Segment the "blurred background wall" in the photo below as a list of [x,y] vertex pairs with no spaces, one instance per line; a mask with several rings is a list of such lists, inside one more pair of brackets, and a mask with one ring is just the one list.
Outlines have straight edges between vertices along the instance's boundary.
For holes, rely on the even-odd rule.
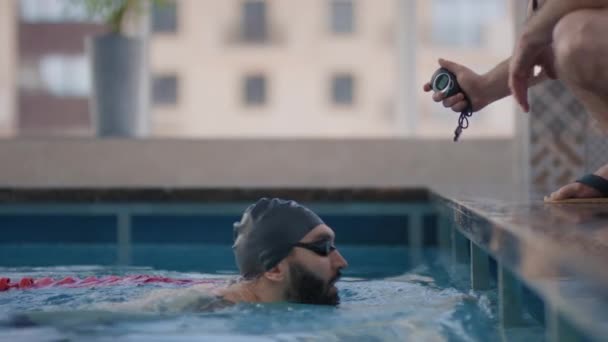
[[471,186],[523,183],[523,156],[520,144],[526,132],[519,130],[512,99],[503,100],[475,114],[460,143],[451,142],[458,115],[433,102],[421,88],[437,67],[438,57],[455,60],[481,73],[511,55],[519,2],[506,0],[222,0],[173,0],[162,6],[154,6],[146,17],[149,22],[150,99],[150,135],[142,139],[112,139],[95,137],[90,112],[91,77],[84,43],[85,37],[104,32],[104,25],[81,12],[70,0],[3,0],[0,5],[0,136],[0,186],[253,186],[258,185],[295,186],[434,185]]

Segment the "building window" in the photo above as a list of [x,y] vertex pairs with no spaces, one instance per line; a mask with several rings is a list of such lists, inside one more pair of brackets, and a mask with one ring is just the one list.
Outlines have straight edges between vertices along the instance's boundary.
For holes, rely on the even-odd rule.
[[177,104],[178,100],[178,79],[176,75],[157,75],[153,76],[152,85],[152,103],[155,105],[164,106]]
[[349,34],[354,32],[354,4],[352,0],[331,0],[331,29],[333,33],[338,34]]
[[432,38],[434,43],[438,45],[465,47],[478,47],[482,45],[484,27],[502,16],[505,10],[505,0],[433,0],[432,5]]
[[349,74],[335,74],[332,80],[332,102],[337,105],[350,105],[354,104],[354,100],[355,82],[353,75]]
[[267,82],[265,76],[261,75],[250,75],[245,78],[243,88],[243,98],[245,105],[250,106],[260,106],[265,104],[267,100]]
[[151,19],[152,25],[152,31],[156,33],[173,33],[177,32],[177,19],[177,4],[175,0],[171,1],[167,1],[159,3],[155,2],[152,5],[153,7]]
[[242,40],[249,42],[262,42],[266,41],[268,37],[267,22],[267,9],[266,2],[261,0],[248,0],[243,3],[242,9],[241,30]]
[[77,22],[100,21],[99,18],[90,18],[86,11],[86,7],[74,2],[73,0],[47,0],[43,1],[37,0],[21,0],[18,2],[19,6],[20,16],[22,21],[30,23],[45,22]]
[[89,63],[89,59],[85,56],[47,55],[41,58],[39,66],[39,72],[41,80],[41,85],[46,92],[54,96],[63,97],[85,97],[89,95],[91,90],[91,79]]

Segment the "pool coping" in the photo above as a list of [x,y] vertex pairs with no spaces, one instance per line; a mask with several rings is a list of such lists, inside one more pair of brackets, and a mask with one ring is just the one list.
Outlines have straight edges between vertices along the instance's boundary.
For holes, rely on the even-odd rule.
[[[548,340],[561,340],[566,336],[580,336],[580,332],[590,338],[599,340],[608,335],[608,275],[603,268],[608,260],[608,246],[597,243],[586,229],[601,222],[601,218],[579,224],[557,220],[554,211],[548,210],[543,201],[533,196],[527,200],[521,201],[512,198],[507,200],[469,195],[451,195],[432,193],[431,198],[442,219],[444,227],[453,227],[469,241],[459,248],[470,248],[470,259],[464,257],[471,267],[471,277],[473,282],[480,254],[487,254],[497,261],[499,272],[504,269],[513,274],[544,300]],[[510,310],[509,306],[520,304],[498,301],[508,309],[500,308],[499,313]],[[590,208],[583,206],[569,208],[572,213]],[[499,280],[499,296],[505,295],[501,289]],[[514,294],[508,294],[512,302]]]

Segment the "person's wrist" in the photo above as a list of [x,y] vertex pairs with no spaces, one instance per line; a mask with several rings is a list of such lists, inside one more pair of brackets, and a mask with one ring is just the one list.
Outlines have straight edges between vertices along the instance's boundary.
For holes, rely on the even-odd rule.
[[493,98],[498,98],[496,87],[496,83],[493,81],[493,77],[489,74],[484,74],[480,76],[479,83],[479,87],[478,94],[475,99],[471,99],[474,109],[478,110],[485,107],[491,103],[496,99]]

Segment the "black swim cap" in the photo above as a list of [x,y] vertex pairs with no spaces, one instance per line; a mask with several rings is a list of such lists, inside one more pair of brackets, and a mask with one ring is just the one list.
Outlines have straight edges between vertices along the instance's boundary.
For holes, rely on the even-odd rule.
[[262,198],[254,204],[248,207],[243,214],[241,221],[234,224],[234,240],[233,249],[238,267],[242,276],[251,277],[264,273],[276,265],[289,254],[294,244],[298,242],[310,231],[323,222],[314,212],[294,201],[275,198],[271,199]]

